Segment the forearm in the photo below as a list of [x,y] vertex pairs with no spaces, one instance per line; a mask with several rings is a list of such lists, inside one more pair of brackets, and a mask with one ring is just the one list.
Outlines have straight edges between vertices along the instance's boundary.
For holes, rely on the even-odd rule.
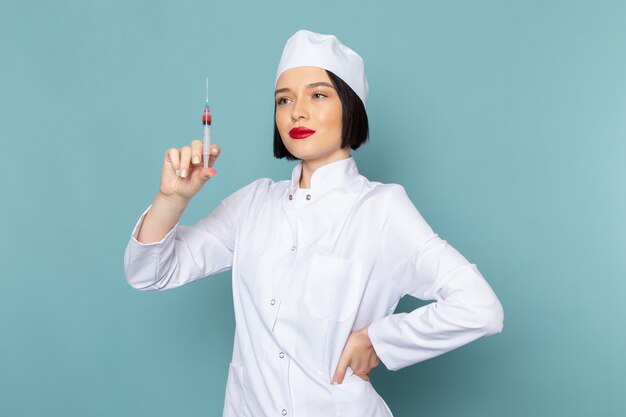
[[[127,281],[133,287],[140,290],[162,290],[177,287],[191,281],[231,269],[233,255],[231,243],[233,229],[221,222],[226,216],[224,212],[225,206],[221,203],[211,214],[192,226],[176,225],[176,219],[171,220],[165,219],[164,222],[170,221],[174,226],[168,226],[169,231],[156,242],[144,243],[138,240],[139,233],[149,213],[159,213],[160,209],[152,212],[152,205],[144,211],[136,223],[125,252],[124,265]],[[167,200],[162,201],[160,197],[155,199],[157,206],[171,203]],[[154,215],[153,220],[160,218]]]
[[390,370],[396,370],[431,358],[457,348],[479,338],[502,332],[504,316],[502,305],[485,280],[473,265],[468,265],[451,274],[437,291],[437,302],[419,308],[409,313],[401,313],[393,314],[372,323],[368,329],[368,335],[379,357]]
[[179,221],[190,200],[178,197],[169,197],[164,195],[159,192],[145,217],[137,236],[139,242],[148,244],[160,241],[166,236]]

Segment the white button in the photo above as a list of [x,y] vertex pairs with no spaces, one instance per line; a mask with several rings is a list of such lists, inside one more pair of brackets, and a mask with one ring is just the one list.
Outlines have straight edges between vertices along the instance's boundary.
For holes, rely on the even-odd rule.
[[294,250],[295,252],[296,246],[292,246],[291,249],[292,253]]
[[276,301],[275,299],[271,299],[270,303],[271,305],[275,305]]
[[287,410],[285,409],[282,410],[282,415],[285,416],[283,415],[287,415]]
[[285,355],[284,352],[280,352],[279,355],[280,358],[284,358]]
[[311,199],[311,195],[309,194],[307,194],[306,197],[307,200],[310,200]]

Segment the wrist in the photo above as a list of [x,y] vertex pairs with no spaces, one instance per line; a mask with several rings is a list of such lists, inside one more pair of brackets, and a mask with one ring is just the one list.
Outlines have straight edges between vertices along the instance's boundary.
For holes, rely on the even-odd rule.
[[368,326],[362,329],[363,339],[367,342],[368,347],[373,347],[373,345],[371,339],[370,339],[368,330],[369,326]]
[[160,190],[154,200],[161,204],[165,205],[172,209],[179,210],[184,210],[189,203],[190,199],[177,195],[165,195]]

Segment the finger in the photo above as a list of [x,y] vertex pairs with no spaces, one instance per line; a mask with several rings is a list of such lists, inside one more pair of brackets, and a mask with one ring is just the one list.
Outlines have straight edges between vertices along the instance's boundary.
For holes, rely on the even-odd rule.
[[208,179],[216,175],[217,175],[217,171],[213,168],[209,168],[208,170],[209,178],[206,179]]
[[362,369],[354,373],[362,379],[368,381],[370,380],[369,375],[369,371]]
[[221,150],[218,145],[214,144],[209,148],[211,149],[209,157],[209,161],[208,166],[211,167],[213,166],[217,158],[220,154]]
[[373,363],[371,363],[371,368],[375,368],[380,365],[380,360],[378,356],[374,353]]
[[192,162],[195,166],[200,164],[202,160],[203,144],[201,140],[193,140],[191,144],[191,152]]
[[333,385],[342,383],[345,376],[346,371],[349,364],[347,361],[343,360],[340,357],[340,360],[332,379],[332,383]]
[[191,147],[189,146],[185,146],[181,149],[180,168],[180,177],[185,178],[186,178],[189,171],[189,167],[191,158]]
[[193,170],[191,174],[191,176],[192,182],[196,183],[198,181],[203,182],[201,183],[205,182],[217,174],[217,171],[213,168],[204,168],[200,167],[198,168]]
[[174,170],[177,176],[179,174],[180,166],[180,153],[178,149],[174,148],[169,148],[171,149],[168,149],[165,156],[165,160],[169,162],[171,165],[173,172]]

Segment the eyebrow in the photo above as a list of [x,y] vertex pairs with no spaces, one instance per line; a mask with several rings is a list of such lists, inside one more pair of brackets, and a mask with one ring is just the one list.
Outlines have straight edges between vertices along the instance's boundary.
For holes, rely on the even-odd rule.
[[[321,86],[329,87],[334,89],[333,85],[327,82],[315,82],[317,83],[312,83],[307,85],[306,88],[313,88]],[[275,94],[291,91],[290,90],[289,88],[283,88],[275,90]]]

